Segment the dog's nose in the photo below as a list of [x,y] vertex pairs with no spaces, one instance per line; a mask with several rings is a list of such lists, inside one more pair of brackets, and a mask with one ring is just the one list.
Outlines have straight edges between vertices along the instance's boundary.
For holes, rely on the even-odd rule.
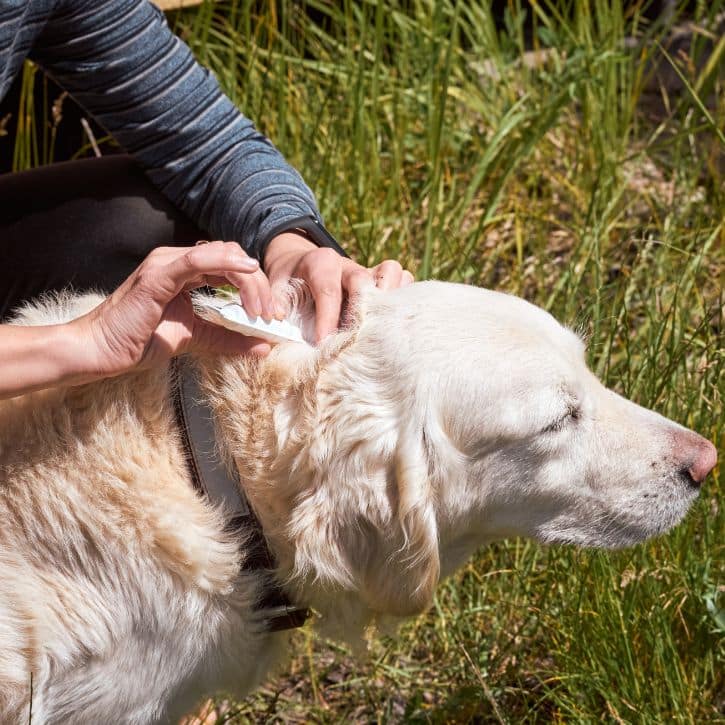
[[701,443],[697,454],[688,469],[691,476],[698,484],[702,482],[714,467],[717,461],[717,451],[714,445],[708,440],[701,439]]
[[711,442],[691,431],[682,431],[675,435],[675,454],[682,463],[682,470],[687,473],[692,482],[697,485],[701,484],[714,467],[717,461],[717,450]]

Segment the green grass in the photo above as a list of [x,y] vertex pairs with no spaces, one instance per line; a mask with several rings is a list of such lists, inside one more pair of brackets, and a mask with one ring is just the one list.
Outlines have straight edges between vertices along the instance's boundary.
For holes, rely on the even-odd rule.
[[[256,3],[239,0],[187,10],[170,19],[232,98],[278,145],[316,191],[327,224],[361,263],[396,257],[423,278],[435,277],[511,291],[539,304],[587,335],[590,364],[608,386],[702,433],[723,449],[723,263],[725,234],[723,44],[717,35],[709,62],[700,63],[703,34],[688,53],[668,53],[684,88],[680,93],[648,92],[650,62],[669,29],[665,23],[647,24],[635,3],[625,12],[617,1],[510,3],[503,28],[496,27],[486,3],[422,0]],[[697,723],[725,721],[725,588],[720,464],[687,520],[667,537],[614,555],[510,540],[482,550],[461,574],[441,586],[432,611],[404,627],[397,638],[374,640],[369,658],[357,662],[336,646],[300,634],[300,654],[282,674],[244,703],[218,702],[227,722],[404,722],[417,723],[558,722]],[[533,16],[536,63],[526,63],[523,12]],[[707,33],[723,3],[699,3],[699,24]],[[649,37],[640,49],[625,50],[624,35]],[[17,153],[42,157],[25,136]]]

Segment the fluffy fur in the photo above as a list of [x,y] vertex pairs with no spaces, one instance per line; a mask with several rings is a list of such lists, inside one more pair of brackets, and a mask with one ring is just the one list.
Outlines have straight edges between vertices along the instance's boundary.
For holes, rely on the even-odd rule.
[[[698,492],[687,468],[712,453],[701,437],[606,390],[584,366],[582,341],[543,311],[517,298],[470,287],[429,282],[390,292],[367,291],[355,305],[348,328],[317,347],[295,344],[278,345],[267,359],[198,359],[204,392],[215,412],[219,445],[230,466],[235,466],[280,565],[276,573],[294,600],[317,608],[322,625],[349,640],[376,617],[410,615],[426,609],[438,582],[483,543],[515,534],[588,546],[623,547],[664,531],[679,521]],[[240,543],[224,531],[225,517],[195,495],[185,468],[171,404],[167,369],[158,369],[78,387],[44,391],[0,403],[0,722],[28,722],[31,701],[34,722],[142,723],[174,720],[203,695],[222,689],[241,695],[256,685],[285,649],[287,635],[263,633],[254,606],[262,575],[240,573]],[[98,304],[98,296],[67,296],[26,307],[16,322],[36,325],[69,319]],[[308,319],[311,311],[300,305],[297,313]]]

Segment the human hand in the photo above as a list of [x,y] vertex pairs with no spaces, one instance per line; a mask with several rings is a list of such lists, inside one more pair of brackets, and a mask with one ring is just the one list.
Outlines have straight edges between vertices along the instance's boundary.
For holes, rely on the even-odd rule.
[[338,328],[344,299],[355,296],[364,286],[375,285],[381,289],[390,289],[411,284],[414,280],[411,273],[403,269],[397,261],[387,260],[372,268],[366,268],[328,248],[320,248],[301,235],[288,231],[273,238],[267,248],[265,255],[265,268],[273,294],[288,283],[290,278],[300,278],[306,282],[314,299],[316,308],[315,333],[318,342]]
[[73,321],[78,339],[84,341],[83,354],[87,368],[86,377],[97,378],[114,376],[139,367],[145,368],[161,364],[173,356],[190,351],[220,354],[266,354],[270,348],[266,342],[232,332],[196,317],[188,291],[207,285],[231,284],[239,289],[246,309],[271,317],[272,304],[269,284],[257,261],[247,256],[237,243],[216,241],[191,247],[161,247],[153,250],[128,279],[99,306],[86,315]]

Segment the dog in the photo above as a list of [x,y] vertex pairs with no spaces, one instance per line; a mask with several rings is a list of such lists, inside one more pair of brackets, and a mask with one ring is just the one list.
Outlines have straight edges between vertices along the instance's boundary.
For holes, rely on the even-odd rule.
[[[715,448],[702,437],[607,390],[586,367],[583,340],[538,307],[510,295],[462,285],[426,281],[392,291],[366,290],[350,307],[346,326],[317,347],[302,343],[278,344],[267,358],[192,359],[202,397],[213,413],[218,452],[238,476],[275,561],[272,578],[294,604],[315,609],[326,632],[351,641],[374,621],[415,615],[428,608],[437,585],[485,543],[512,536],[591,547],[622,548],[666,532],[683,518],[716,460]],[[286,652],[288,635],[266,630],[258,603],[271,573],[245,567],[245,534],[229,528],[228,513],[194,491],[172,402],[174,382],[167,368],[159,368],[75,387],[51,389],[0,402],[0,722],[145,723],[174,721],[207,694],[221,689],[240,696],[251,690]],[[101,297],[66,295],[27,306],[16,319],[17,324],[46,324],[78,317],[100,302]],[[312,310],[301,300],[296,315],[308,325]]]

